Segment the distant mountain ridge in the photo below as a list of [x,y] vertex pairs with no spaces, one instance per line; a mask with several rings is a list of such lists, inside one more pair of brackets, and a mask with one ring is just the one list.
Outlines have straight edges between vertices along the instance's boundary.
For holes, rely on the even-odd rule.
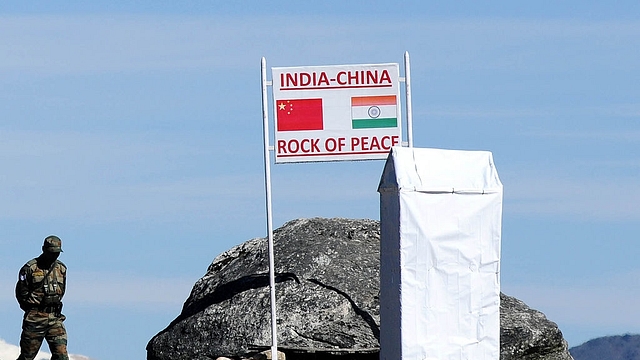
[[640,335],[636,335],[626,334],[627,335],[610,336],[593,339],[583,344],[570,349],[570,353],[575,360],[640,360]]

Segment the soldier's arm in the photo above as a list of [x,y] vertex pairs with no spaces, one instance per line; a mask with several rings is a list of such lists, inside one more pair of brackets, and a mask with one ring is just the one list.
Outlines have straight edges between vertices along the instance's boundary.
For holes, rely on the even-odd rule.
[[61,266],[61,270],[62,276],[63,279],[62,284],[60,284],[62,292],[61,292],[60,296],[61,300],[66,291],[66,278],[67,268],[65,264],[61,262],[60,261]]
[[17,283],[15,292],[16,294],[16,298],[21,308],[26,311],[32,307],[39,304],[40,300],[35,296],[31,290],[31,269],[26,266],[20,270]]

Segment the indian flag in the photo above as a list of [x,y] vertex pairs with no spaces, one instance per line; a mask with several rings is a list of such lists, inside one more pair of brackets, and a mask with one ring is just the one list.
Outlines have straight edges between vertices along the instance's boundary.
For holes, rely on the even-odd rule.
[[386,128],[397,127],[396,95],[385,95],[381,96],[351,97],[352,129]]

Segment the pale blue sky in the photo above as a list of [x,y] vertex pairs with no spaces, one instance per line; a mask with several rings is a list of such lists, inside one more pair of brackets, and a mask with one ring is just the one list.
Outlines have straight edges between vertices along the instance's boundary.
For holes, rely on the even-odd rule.
[[[505,190],[503,219],[502,290],[540,310],[559,325],[571,347],[598,336],[640,332],[640,245],[640,44],[640,4],[635,1],[546,1],[517,5],[509,1],[426,4],[418,0],[394,4],[376,1],[272,2],[160,1],[101,1],[87,2],[11,1],[0,4],[0,207],[0,338],[17,345],[22,315],[12,295],[19,266],[39,253],[42,239],[53,232],[64,240],[63,260],[69,267],[69,290],[65,304],[71,351],[97,359],[145,359],[145,343],[177,316],[192,286],[216,255],[248,239],[266,236],[264,201],[260,84],[260,57],[265,56],[268,67],[401,62],[405,50],[411,54],[415,146],[492,151]],[[299,217],[379,218],[377,186],[383,161],[273,166],[274,225]]]

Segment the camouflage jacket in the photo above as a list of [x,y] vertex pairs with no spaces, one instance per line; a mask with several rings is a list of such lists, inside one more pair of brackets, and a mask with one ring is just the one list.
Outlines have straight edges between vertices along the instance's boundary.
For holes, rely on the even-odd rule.
[[66,289],[66,275],[67,267],[60,261],[56,259],[49,269],[42,269],[38,267],[38,258],[29,261],[20,269],[18,281],[16,285],[16,298],[22,309],[26,311],[35,308],[60,305]]

